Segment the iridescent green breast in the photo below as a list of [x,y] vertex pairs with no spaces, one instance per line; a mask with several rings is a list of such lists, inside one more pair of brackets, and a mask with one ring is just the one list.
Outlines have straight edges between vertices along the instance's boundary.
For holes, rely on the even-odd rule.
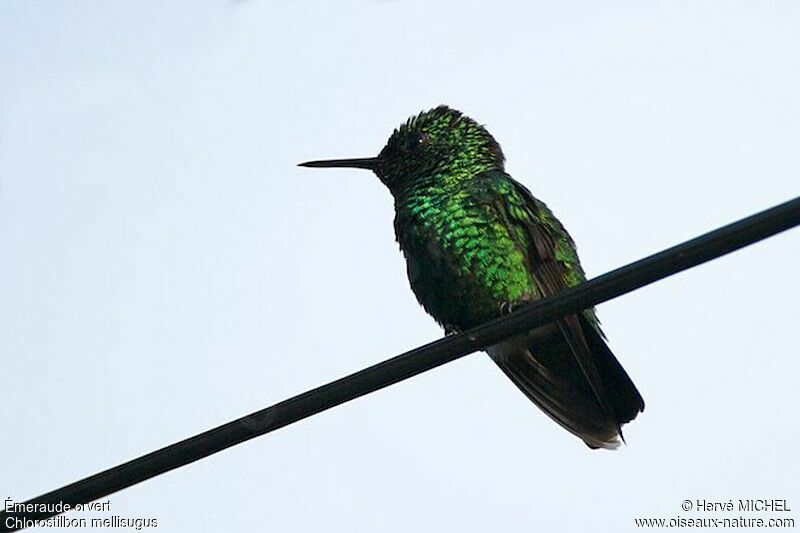
[[491,204],[491,197],[502,202],[502,197],[490,192],[488,199],[482,183],[473,188],[461,182],[458,187],[421,187],[396,198],[395,233],[407,260],[409,280],[418,300],[439,323],[464,329],[473,326],[500,315],[503,304],[517,301],[524,297],[539,297],[525,258],[525,239],[518,227],[508,224]]

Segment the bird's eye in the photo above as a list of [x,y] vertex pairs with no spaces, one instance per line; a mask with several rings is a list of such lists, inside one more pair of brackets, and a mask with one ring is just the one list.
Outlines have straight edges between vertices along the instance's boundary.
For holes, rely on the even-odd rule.
[[415,133],[408,138],[408,148],[411,150],[415,150],[423,146],[428,142],[429,138],[427,133],[422,132],[418,133]]

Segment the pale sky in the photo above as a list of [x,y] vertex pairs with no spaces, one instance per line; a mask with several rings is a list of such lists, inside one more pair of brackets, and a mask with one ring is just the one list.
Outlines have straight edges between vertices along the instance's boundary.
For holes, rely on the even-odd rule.
[[[0,369],[4,390],[0,498],[30,498],[233,419],[442,336],[410,291],[392,228],[393,207],[389,193],[368,171],[301,169],[295,163],[313,158],[375,156],[393,129],[410,115],[445,102],[486,125],[505,149],[508,171],[550,206],[573,234],[590,277],[798,195],[800,179],[800,5],[792,2],[597,2],[275,1],[3,1],[0,7]],[[612,348],[644,395],[646,411],[625,428],[628,445],[615,452],[592,451],[529,403],[484,354],[479,353],[118,493],[111,498],[111,512],[71,516],[157,518],[159,531],[305,532],[444,531],[634,531],[636,518],[735,516],[681,510],[681,501],[785,498],[800,524],[798,307],[800,231],[795,230],[598,307]]]

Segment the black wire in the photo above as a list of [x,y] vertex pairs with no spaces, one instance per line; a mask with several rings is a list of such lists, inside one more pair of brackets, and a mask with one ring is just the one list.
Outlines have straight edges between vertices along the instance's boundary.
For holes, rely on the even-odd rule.
[[[30,500],[25,504],[87,503],[318,413],[406,379],[484,348],[510,336],[544,325],[561,317],[598,304],[736,250],[800,224],[800,197],[794,199],[625,266],[561,292],[554,297],[530,303],[510,314],[462,333],[435,341],[269,407]],[[20,523],[8,522],[8,518],[42,519],[59,514],[51,510],[40,512],[0,512],[0,531],[16,531]],[[35,524],[23,523],[22,528]]]

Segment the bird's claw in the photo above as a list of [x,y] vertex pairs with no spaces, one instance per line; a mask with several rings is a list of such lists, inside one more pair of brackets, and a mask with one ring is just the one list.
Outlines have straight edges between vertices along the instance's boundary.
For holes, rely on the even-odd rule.
[[514,302],[505,302],[500,305],[500,311],[502,315],[507,315],[512,313],[518,308],[522,306],[531,301],[531,299],[529,298],[524,297]]
[[461,333],[461,329],[451,324],[445,324],[444,326],[445,334],[446,336],[450,336],[455,335]]

